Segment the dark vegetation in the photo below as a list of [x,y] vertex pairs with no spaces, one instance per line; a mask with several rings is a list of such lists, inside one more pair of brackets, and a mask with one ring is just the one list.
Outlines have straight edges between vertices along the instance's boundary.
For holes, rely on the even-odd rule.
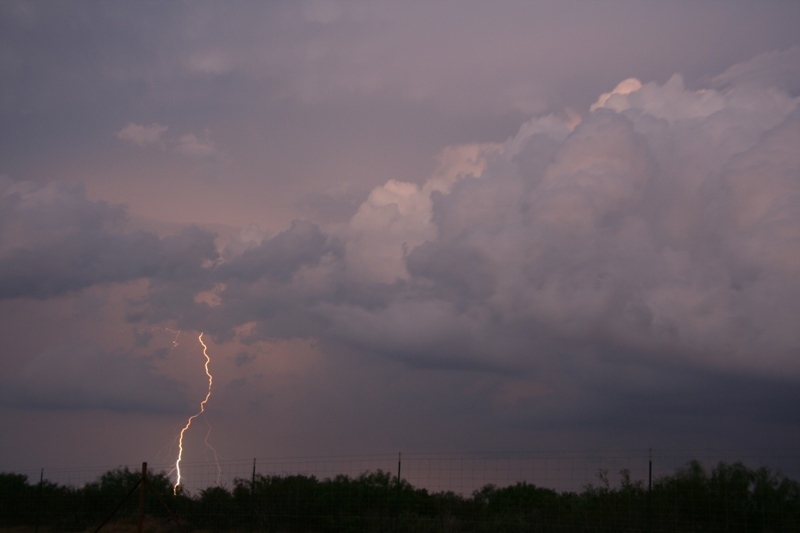
[[[354,477],[342,475],[321,480],[308,475],[256,476],[252,479],[236,479],[232,488],[214,486],[193,495],[180,492],[175,496],[166,473],[150,474],[145,506],[147,531],[177,531],[161,500],[179,517],[183,531],[350,532],[502,532],[800,532],[800,483],[764,467],[753,471],[741,463],[720,463],[709,471],[694,460],[673,474],[654,480],[651,491],[644,482],[631,480],[628,470],[620,471],[620,482],[611,487],[606,470],[598,472],[598,483],[586,486],[580,493],[555,491],[524,482],[503,488],[488,484],[466,497],[452,492],[427,492],[381,470]],[[125,468],[106,472],[96,481],[79,488],[47,483],[30,483],[24,474],[0,473],[0,528],[17,531],[94,531],[119,504],[123,502],[103,531],[135,531],[139,506],[139,489],[132,491],[142,474]]]

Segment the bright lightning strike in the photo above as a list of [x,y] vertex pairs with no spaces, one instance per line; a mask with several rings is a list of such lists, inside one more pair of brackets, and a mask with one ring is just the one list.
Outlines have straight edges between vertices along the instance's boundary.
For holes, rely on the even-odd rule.
[[[180,464],[182,459],[183,447],[183,438],[185,433],[191,425],[193,420],[204,413],[206,404],[210,398],[213,381],[213,377],[209,370],[210,360],[207,350],[207,346],[202,339],[204,333],[201,332],[198,339],[203,348],[203,353],[205,357],[205,371],[208,378],[208,389],[205,398],[201,401],[199,411],[188,418],[186,424],[182,429],[179,436],[178,443],[179,452],[175,467],[177,477],[173,490],[176,495],[181,482],[181,475]],[[207,439],[206,435],[206,444],[208,445]]]

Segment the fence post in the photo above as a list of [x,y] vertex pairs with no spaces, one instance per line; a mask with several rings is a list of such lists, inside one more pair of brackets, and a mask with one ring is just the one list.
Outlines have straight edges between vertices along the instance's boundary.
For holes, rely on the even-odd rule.
[[147,462],[142,462],[142,469],[140,485],[139,504],[138,524],[137,529],[137,533],[142,533],[143,529],[143,525],[145,502],[145,495],[147,484]]
[[648,481],[648,494],[647,517],[647,529],[648,533],[651,531],[651,527],[652,521],[651,517],[652,515],[652,447],[649,450],[649,458]]
[[255,487],[256,465],[256,458],[253,459],[253,464],[251,480],[251,492],[250,496],[251,512],[250,527],[250,531],[253,531],[256,520],[255,497]]
[[395,526],[395,533],[397,533],[399,526],[400,503],[401,489],[401,454],[399,451],[398,454],[397,481],[396,498]]
[[40,520],[41,512],[43,506],[42,502],[43,494],[43,468],[41,468],[40,474],[40,478],[38,488],[37,502],[36,504],[35,533],[38,533],[39,529]]

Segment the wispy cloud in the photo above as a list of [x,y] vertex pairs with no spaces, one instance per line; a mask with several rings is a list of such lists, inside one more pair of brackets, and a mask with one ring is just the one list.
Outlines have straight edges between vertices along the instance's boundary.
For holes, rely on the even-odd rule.
[[134,123],[130,123],[116,134],[119,139],[132,143],[140,147],[145,147],[151,145],[156,145],[161,148],[191,158],[202,159],[217,158],[223,154],[211,139],[211,134],[208,129],[204,130],[202,135],[198,136],[194,133],[187,133],[179,136],[169,137],[163,135],[169,128],[156,122],[147,126]]
[[133,143],[141,147],[153,144],[156,144],[160,142],[164,133],[168,130],[168,127],[157,123],[153,123],[149,125],[142,125],[130,122],[116,134],[119,139]]

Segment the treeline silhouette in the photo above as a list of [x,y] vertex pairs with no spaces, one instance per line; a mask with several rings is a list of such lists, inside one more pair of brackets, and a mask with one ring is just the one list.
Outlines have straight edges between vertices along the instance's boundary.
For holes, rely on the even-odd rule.
[[[502,488],[489,484],[466,496],[449,491],[429,492],[381,470],[367,472],[355,477],[340,475],[322,480],[310,475],[255,475],[249,479],[236,478],[232,487],[212,486],[192,495],[179,490],[176,495],[166,473],[148,474],[145,506],[149,531],[175,531],[178,527],[163,503],[179,518],[181,531],[352,532],[544,532],[800,532],[800,483],[767,468],[751,469],[740,463],[721,463],[708,471],[695,460],[671,474],[654,480],[650,488],[642,481],[633,481],[628,470],[619,471],[619,483],[611,484],[607,470],[599,470],[596,482],[585,486],[581,492],[559,492],[524,482]],[[64,486],[46,481],[31,483],[24,474],[0,473],[0,527],[21,531],[94,531],[113,512],[112,523],[104,528],[109,531],[128,531],[137,523],[139,508],[138,490],[133,490],[142,474],[125,468],[108,471],[96,480],[81,487]]]

